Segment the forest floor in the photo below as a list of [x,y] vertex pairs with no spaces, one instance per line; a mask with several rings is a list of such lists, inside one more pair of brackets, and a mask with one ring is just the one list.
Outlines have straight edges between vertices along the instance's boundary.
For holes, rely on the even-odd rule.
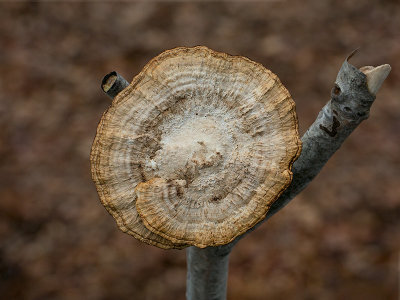
[[118,230],[114,221],[101,204],[90,176],[89,155],[97,124],[110,102],[100,89],[100,81],[107,72],[116,70],[129,80],[153,57],[165,50],[179,46],[205,45],[215,50],[249,57],[276,73],[292,95],[296,103],[301,134],[307,129],[329,97],[337,72],[348,54],[360,47],[359,53],[350,61],[357,66],[391,63],[392,71],[378,95],[369,118],[353,133],[310,186],[289,205],[261,227],[241,241],[231,255],[228,289],[228,300],[282,299],[397,299],[399,291],[400,249],[400,3],[396,1],[361,1],[253,1],[190,3],[98,2],[66,3],[36,2],[0,3],[0,294],[3,299],[58,299],[62,300],[143,299],[185,299],[185,251],[159,249],[142,243]]

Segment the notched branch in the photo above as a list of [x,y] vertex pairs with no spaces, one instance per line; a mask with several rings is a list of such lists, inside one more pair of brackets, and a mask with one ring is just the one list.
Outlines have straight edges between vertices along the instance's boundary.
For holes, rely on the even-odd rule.
[[321,124],[319,126],[320,129],[326,132],[329,136],[334,137],[335,137],[337,133],[337,129],[340,127],[340,123],[334,115],[333,117],[333,122],[330,130],[326,127]]

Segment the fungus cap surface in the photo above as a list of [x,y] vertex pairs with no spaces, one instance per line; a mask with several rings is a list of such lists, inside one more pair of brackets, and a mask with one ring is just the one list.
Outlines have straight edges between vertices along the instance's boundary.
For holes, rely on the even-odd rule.
[[213,51],[205,47],[177,48],[164,52],[149,62],[126,89],[117,96],[100,122],[91,155],[92,173],[102,202],[115,218],[121,229],[146,242],[164,248],[180,248],[190,245],[202,247],[226,244],[249,229],[264,218],[270,206],[291,182],[291,166],[300,153],[301,148],[294,102],[276,75],[259,64],[241,56],[233,56]]

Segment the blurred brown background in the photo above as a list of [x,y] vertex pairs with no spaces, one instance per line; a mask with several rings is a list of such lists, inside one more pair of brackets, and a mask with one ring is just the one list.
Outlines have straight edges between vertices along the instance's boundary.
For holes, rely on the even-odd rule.
[[243,55],[263,64],[279,76],[296,101],[301,133],[312,123],[320,109],[328,99],[337,73],[345,57],[357,47],[361,49],[351,62],[357,66],[390,63],[393,69],[378,95],[369,119],[354,132],[310,186],[287,207],[260,228],[241,241],[231,255],[228,289],[229,299],[397,299],[399,291],[400,256],[400,134],[400,1],[345,1],[293,1],[178,3],[116,3],[112,2],[60,3],[42,2],[0,3],[0,294],[2,299],[185,299],[185,251],[167,251],[143,244],[118,230],[114,221],[101,205],[90,177],[89,154],[98,121],[111,101],[99,90],[102,76],[115,69],[130,81],[151,58],[164,50],[179,46],[205,45],[215,50]]

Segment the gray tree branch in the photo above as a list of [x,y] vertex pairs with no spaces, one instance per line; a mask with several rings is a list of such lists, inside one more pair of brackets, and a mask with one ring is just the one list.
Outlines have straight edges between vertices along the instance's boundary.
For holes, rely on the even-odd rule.
[[209,247],[202,249],[195,247],[188,247],[186,252],[187,258],[187,277],[186,298],[189,299],[205,299],[203,300],[225,299],[226,295],[228,271],[229,257],[229,252],[225,255],[220,255],[213,247]]
[[[376,68],[370,67],[365,67],[360,70],[349,63],[347,58],[338,73],[335,85],[332,90],[330,101],[323,107],[316,120],[302,137],[302,153],[292,166],[293,179],[290,185],[272,205],[264,220],[245,233],[226,245],[195,250],[191,247],[187,249],[187,263],[188,267],[187,280],[187,300],[194,300],[212,299],[219,300],[226,299],[226,281],[222,282],[222,278],[227,279],[229,254],[237,242],[264,222],[285,206],[312,181],[332,155],[338,150],[344,141],[357,126],[364,120],[368,118],[370,108],[375,99],[375,95],[379,88],[390,71],[390,65],[380,66]],[[209,272],[201,268],[195,268],[193,264],[207,266],[211,258],[214,262],[218,258],[225,263],[216,265],[220,268],[215,272]],[[219,286],[210,284],[218,282]],[[195,260],[194,253],[198,254]],[[215,289],[210,291],[211,286]],[[227,274],[221,275],[224,271]]]
[[[377,67],[364,67],[359,70],[349,63],[346,58],[337,76],[336,81],[331,93],[331,99],[322,109],[316,120],[302,137],[302,153],[292,167],[293,179],[290,185],[272,205],[264,220],[245,233],[226,245],[202,249],[194,247],[187,248],[187,287],[186,296],[188,300],[222,300],[226,298],[229,254],[237,242],[264,222],[285,206],[312,181],[332,155],[338,150],[344,141],[357,126],[364,120],[368,118],[370,108],[375,99],[375,95],[390,71],[390,65],[384,65]],[[112,72],[103,79],[102,88],[112,99],[129,84],[117,72]]]

